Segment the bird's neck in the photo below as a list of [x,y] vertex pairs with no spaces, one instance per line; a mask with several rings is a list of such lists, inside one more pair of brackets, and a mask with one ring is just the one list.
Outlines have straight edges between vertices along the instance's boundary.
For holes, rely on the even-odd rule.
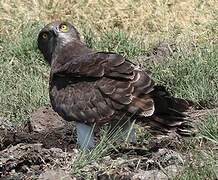
[[85,45],[85,44],[80,41],[74,41],[76,42],[69,43],[61,47],[56,48],[54,53],[52,57],[52,59],[51,66],[54,67],[60,66],[68,62],[73,60],[78,57],[83,55],[88,54],[92,52],[92,50]]

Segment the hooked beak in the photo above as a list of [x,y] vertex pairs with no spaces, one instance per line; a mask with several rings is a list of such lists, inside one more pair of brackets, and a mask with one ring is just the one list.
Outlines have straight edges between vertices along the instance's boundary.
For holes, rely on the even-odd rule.
[[48,61],[51,66],[52,56],[55,51],[55,50],[57,43],[58,32],[56,28],[53,27],[49,29],[49,33],[52,34],[51,38],[49,40],[48,45],[48,49],[47,53],[48,57],[47,59],[49,59]]
[[54,27],[52,27],[50,31],[54,36],[55,38],[58,37],[58,30]]

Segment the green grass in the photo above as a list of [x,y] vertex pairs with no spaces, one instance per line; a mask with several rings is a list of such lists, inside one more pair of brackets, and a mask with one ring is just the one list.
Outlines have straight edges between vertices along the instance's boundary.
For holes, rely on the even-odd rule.
[[[80,151],[79,154],[76,159],[72,164],[72,174],[78,177],[82,177],[85,179],[91,179],[95,178],[95,174],[94,174],[88,170],[86,173],[85,166],[92,164],[90,163],[100,162],[104,164],[98,166],[98,170],[103,171],[101,170],[105,168],[108,169],[108,167],[105,167],[104,160],[102,161],[103,158],[110,155],[112,151],[112,150],[117,151],[117,147],[120,146],[120,142],[122,139],[125,143],[128,140],[123,140],[123,138],[126,134],[122,130],[124,124],[120,126],[116,126],[110,131],[109,132],[110,127],[106,125],[101,128],[100,133],[101,135],[98,144],[96,144],[95,148],[89,151],[83,150]],[[127,133],[127,137],[128,139],[128,135]]]
[[182,150],[180,150],[186,158],[185,165],[184,163],[184,168],[180,174],[180,175],[175,178],[177,180],[188,180],[217,179],[218,177],[218,157],[217,150],[218,136],[217,115],[208,113],[209,115],[201,119],[201,120],[198,124],[198,134],[194,137],[189,139],[185,139],[185,140],[181,146]]
[[22,121],[28,119],[31,112],[36,108],[48,103],[48,90],[47,79],[49,71],[37,49],[36,42],[37,30],[37,26],[29,24],[24,27],[22,32],[13,40],[8,37],[2,38],[1,36],[1,43],[0,45],[3,52],[0,59],[0,75],[1,79],[0,84],[0,115],[10,118],[11,120]]
[[198,103],[199,106],[206,107],[213,107],[217,103],[218,99],[218,53],[218,44],[211,44],[206,44],[200,45],[196,48],[194,48],[190,51],[179,51],[173,54],[173,56],[165,60],[164,63],[157,64],[153,64],[151,68],[153,73],[154,78],[160,83],[165,85],[177,96],[189,99],[193,101]]
[[125,56],[129,58],[133,58],[135,56],[141,55],[146,53],[145,48],[145,44],[139,39],[134,39],[128,36],[128,34],[124,32],[117,30],[112,30],[114,31],[105,32],[101,34],[98,35],[98,37],[95,37],[93,32],[92,34],[89,30],[87,34],[85,30],[84,36],[85,42],[91,47],[97,50],[102,51],[116,52]]
[[198,128],[199,128],[200,131],[199,136],[208,140],[216,144],[218,144],[218,117],[214,115],[211,115],[207,117],[206,120],[200,123]]
[[218,159],[216,154],[212,151],[206,151],[203,150],[199,151],[193,151],[192,153],[192,157],[186,161],[189,161],[185,163],[185,167],[181,174],[176,178],[174,179],[179,180],[210,180],[214,179],[214,180],[218,178],[218,165],[217,163]]

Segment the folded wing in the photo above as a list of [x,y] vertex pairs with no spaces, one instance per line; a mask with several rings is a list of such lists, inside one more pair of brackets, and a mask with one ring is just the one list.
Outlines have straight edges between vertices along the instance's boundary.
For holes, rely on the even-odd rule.
[[[154,104],[153,99],[148,95],[153,89],[154,83],[148,74],[137,66],[120,55],[113,53],[109,53],[99,52],[97,53],[91,53],[87,55],[81,56],[68,62],[60,67],[53,70],[56,76],[60,75],[61,76],[66,75],[70,76],[74,79],[77,79],[80,83],[88,84],[87,81],[92,83],[96,96],[97,102],[91,102],[92,106],[97,112],[103,116],[107,114],[108,108],[112,112],[111,115],[116,115],[123,114],[125,112],[134,113],[138,113],[144,116],[149,116],[153,114],[154,110]],[[82,99],[86,105],[89,104],[86,98]],[[95,122],[101,121],[96,115],[95,117]],[[89,112],[85,111],[82,113],[88,116]],[[77,94],[75,98],[78,96]]]

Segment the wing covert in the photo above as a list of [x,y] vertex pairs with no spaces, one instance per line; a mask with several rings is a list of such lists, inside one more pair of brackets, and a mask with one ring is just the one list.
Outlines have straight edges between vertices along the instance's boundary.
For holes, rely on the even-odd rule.
[[97,53],[91,53],[87,55],[79,57],[75,59],[68,62],[56,70],[56,74],[71,74],[71,76],[79,80],[83,77],[93,79],[95,78],[95,88],[98,89],[106,100],[106,105],[98,99],[95,103],[100,103],[101,105],[97,104],[94,106],[98,109],[98,113],[106,114],[106,109],[100,107],[108,106],[117,110],[125,109],[130,112],[143,111],[149,111],[148,115],[152,114],[154,110],[154,104],[152,98],[146,95],[153,90],[154,82],[147,73],[134,64],[127,60],[122,56],[117,54],[111,53],[106,53],[101,52]]

